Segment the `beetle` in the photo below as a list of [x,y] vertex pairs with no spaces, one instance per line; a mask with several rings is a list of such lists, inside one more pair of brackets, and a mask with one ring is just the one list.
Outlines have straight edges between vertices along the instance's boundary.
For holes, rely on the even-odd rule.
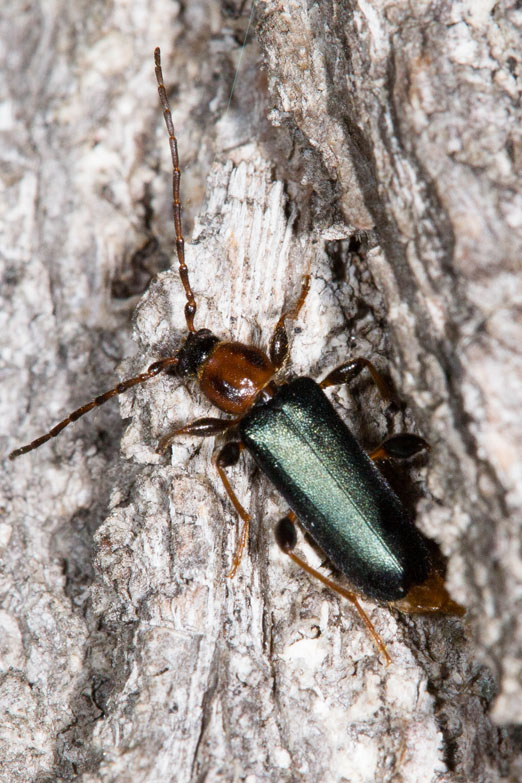
[[[388,437],[373,453],[366,455],[323,391],[332,385],[347,384],[366,368],[384,400],[391,397],[386,383],[370,360],[355,357],[333,370],[319,383],[306,376],[287,381],[279,376],[290,350],[286,322],[297,319],[310,287],[310,274],[305,274],[297,304],[279,317],[266,352],[251,345],[221,339],[207,329],[193,326],[197,307],[186,264],[181,223],[180,174],[177,141],[162,72],[159,47],[154,53],[156,79],[168,135],[173,168],[172,205],[179,273],[186,297],[184,312],[188,332],[176,354],[156,361],[143,373],[123,381],[76,410],[42,436],[10,453],[10,460],[41,446],[83,415],[117,395],[166,371],[180,378],[193,378],[207,399],[230,418],[205,417],[172,430],[161,439],[157,449],[162,454],[179,435],[206,437],[226,434],[235,436],[217,451],[213,460],[223,486],[243,523],[228,577],[235,575],[248,539],[250,516],[235,494],[225,470],[238,462],[243,449],[248,451],[289,505],[291,511],[277,523],[275,533],[279,548],[304,570],[349,600],[356,608],[386,661],[391,661],[385,645],[358,601],[358,593],[408,612],[437,612],[460,615],[465,612],[449,595],[422,536],[377,467],[378,459],[407,459],[429,447],[425,440],[409,432]],[[297,521],[337,570],[349,580],[354,589],[348,590],[316,570],[295,553]]]

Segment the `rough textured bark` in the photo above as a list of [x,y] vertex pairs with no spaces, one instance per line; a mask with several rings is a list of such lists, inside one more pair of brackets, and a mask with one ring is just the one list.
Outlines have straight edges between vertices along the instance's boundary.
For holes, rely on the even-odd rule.
[[[320,376],[350,355],[370,356],[388,373],[407,408],[387,411],[365,379],[331,396],[369,448],[391,430],[416,429],[433,444],[430,458],[390,476],[426,533],[438,541],[448,561],[448,586],[469,609],[467,620],[407,618],[365,603],[394,660],[386,670],[352,609],[295,570],[273,543],[272,524],[286,509],[247,459],[230,472],[239,497],[255,514],[250,546],[235,581],[224,579],[236,540],[235,517],[211,467],[212,442],[179,441],[168,458],[156,455],[156,443],[170,426],[211,413],[199,393],[165,375],[120,400],[71,427],[52,443],[6,466],[2,476],[0,698],[2,711],[0,779],[110,781],[491,781],[520,779],[521,657],[520,465],[522,373],[519,350],[521,291],[520,111],[516,94],[522,18],[514,3],[257,2],[253,27],[261,48],[249,39],[231,106],[226,108],[250,10],[238,4],[194,0],[185,7],[159,0],[108,5],[76,2],[38,8],[12,2],[0,17],[4,82],[2,137],[2,439],[7,453],[113,382],[115,363],[122,378],[177,350],[184,331],[183,298],[173,255],[168,151],[154,84],[151,50],[161,44],[182,157],[185,218],[199,214],[187,258],[198,301],[197,325],[264,346],[283,307],[296,300],[302,274],[310,268],[313,286],[295,331],[288,373]],[[135,310],[133,344],[129,336],[130,313],[152,274],[166,267]],[[321,558],[301,541],[300,547],[317,566]]]

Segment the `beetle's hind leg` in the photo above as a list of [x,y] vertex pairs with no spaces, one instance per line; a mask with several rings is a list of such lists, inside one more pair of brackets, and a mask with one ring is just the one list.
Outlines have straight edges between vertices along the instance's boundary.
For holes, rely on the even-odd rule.
[[357,611],[388,666],[391,662],[391,658],[383,641],[366,613],[361,606],[355,593],[337,584],[310,566],[301,558],[293,552],[297,542],[297,538],[295,525],[296,515],[291,511],[277,523],[275,534],[276,540],[281,550],[286,554],[299,566],[309,574],[319,580],[326,586],[339,594],[351,602]]

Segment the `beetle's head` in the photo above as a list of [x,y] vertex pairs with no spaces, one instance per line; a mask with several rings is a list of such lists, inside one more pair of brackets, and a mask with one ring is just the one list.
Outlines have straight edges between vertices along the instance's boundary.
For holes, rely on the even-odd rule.
[[178,354],[179,363],[176,368],[176,374],[184,377],[197,375],[199,370],[208,358],[215,346],[220,340],[208,329],[202,328],[197,331],[189,333]]

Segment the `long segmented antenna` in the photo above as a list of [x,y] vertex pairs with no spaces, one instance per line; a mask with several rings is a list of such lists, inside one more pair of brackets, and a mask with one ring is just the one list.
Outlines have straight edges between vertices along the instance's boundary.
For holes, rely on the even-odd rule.
[[115,396],[123,393],[133,386],[144,382],[160,373],[167,367],[175,365],[179,362],[177,357],[170,357],[151,364],[146,372],[139,375],[123,381],[115,387],[96,397],[90,402],[75,410],[47,433],[41,436],[30,443],[13,451],[9,455],[9,459],[13,460],[19,456],[37,448],[52,438],[56,437],[66,426],[75,421],[95,407],[102,405],[111,398]]
[[[196,332],[193,322],[196,311],[196,303],[190,283],[184,255],[184,242],[181,225],[181,204],[179,194],[180,174],[177,144],[170,108],[164,84],[161,63],[160,49],[156,48],[154,52],[155,70],[160,100],[163,108],[165,121],[168,133],[173,169],[173,215],[176,238],[176,246],[180,276],[186,295],[185,316],[189,332]],[[94,408],[103,404],[114,396],[122,394],[133,386],[144,382],[154,377],[167,368],[178,364],[178,357],[170,357],[151,364],[146,372],[123,381],[113,388],[98,396],[88,403],[75,410],[48,432],[24,446],[17,449],[10,453],[9,459],[13,460],[19,456],[35,449],[56,436],[66,427]]]
[[176,247],[179,266],[179,273],[186,294],[187,302],[184,309],[187,326],[190,332],[196,332],[193,321],[196,311],[196,303],[189,279],[184,253],[184,242],[181,224],[181,207],[179,187],[181,173],[179,167],[179,160],[176,137],[169,102],[163,81],[160,48],[156,47],[154,52],[155,70],[160,100],[163,108],[165,122],[169,136],[169,140],[173,169],[173,199],[172,204],[173,216],[176,238]]
[[[193,322],[196,310],[196,304],[192,289],[190,285],[184,254],[184,242],[181,225],[181,204],[179,196],[180,173],[177,143],[169,104],[164,84],[161,63],[160,49],[156,48],[154,53],[155,69],[160,99],[164,112],[165,121],[168,133],[173,169],[173,215],[176,238],[176,246],[180,276],[186,295],[185,316],[189,332],[196,332]],[[146,372],[122,382],[71,413],[48,432],[26,445],[17,449],[10,453],[9,459],[13,460],[19,456],[35,449],[56,436],[66,427],[94,408],[103,404],[113,397],[123,393],[133,386],[144,382],[157,375],[168,367],[175,366],[178,362],[178,357],[170,357],[151,364]]]

